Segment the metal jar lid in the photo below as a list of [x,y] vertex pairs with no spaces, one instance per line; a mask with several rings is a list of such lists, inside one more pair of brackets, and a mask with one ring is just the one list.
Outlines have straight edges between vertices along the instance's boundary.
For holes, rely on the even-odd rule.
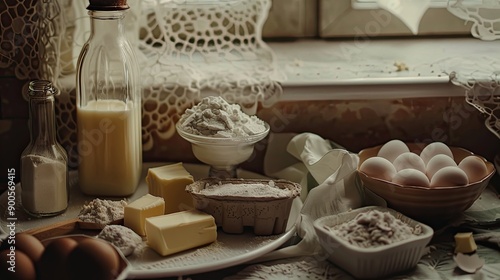
[[127,4],[127,0],[89,0],[90,5],[86,8],[89,10],[102,11],[125,10],[129,9],[129,5]]

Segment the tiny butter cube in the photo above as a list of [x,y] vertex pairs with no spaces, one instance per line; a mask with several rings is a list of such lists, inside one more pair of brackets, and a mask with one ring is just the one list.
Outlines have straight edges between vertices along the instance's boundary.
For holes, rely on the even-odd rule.
[[455,237],[455,253],[471,253],[477,250],[477,246],[473,238],[473,236],[472,232],[467,232],[463,233],[459,233],[455,234],[454,239]]
[[217,227],[215,223],[215,219],[210,215],[194,209],[160,216],[152,217],[146,219],[146,223],[147,245],[161,255],[164,256],[179,252],[211,243],[215,241],[217,237]]
[[167,214],[190,209],[193,209],[193,203],[191,195],[185,191],[186,186],[194,182],[192,175],[187,172],[181,163],[177,163],[149,169],[146,177],[149,193],[155,196],[163,197],[165,204],[165,214]]
[[145,228],[145,219],[149,217],[158,216],[164,214],[165,204],[164,199],[160,197],[154,196],[150,194],[147,194],[136,200],[124,207],[124,225],[135,231],[138,235],[144,236],[146,235]]

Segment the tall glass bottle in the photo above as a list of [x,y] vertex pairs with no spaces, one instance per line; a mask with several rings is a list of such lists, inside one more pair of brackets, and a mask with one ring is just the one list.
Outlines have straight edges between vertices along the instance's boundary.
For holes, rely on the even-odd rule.
[[126,11],[129,8],[125,0],[90,0],[90,4],[87,9],[91,20],[91,36],[83,47],[78,60],[77,69],[77,127],[79,159],[79,186],[83,193],[91,195],[112,196],[127,196],[133,194],[137,187],[141,173],[142,163],[141,114],[141,90],[139,78],[139,67],[133,49],[128,41],[124,32],[124,19]]
[[58,92],[49,81],[40,80],[30,81],[28,90],[29,108],[29,114],[30,142],[21,155],[21,200],[24,210],[32,216],[40,217],[57,215],[63,212],[67,209],[69,200],[69,186],[67,160],[67,153],[56,139],[55,104],[55,96]]

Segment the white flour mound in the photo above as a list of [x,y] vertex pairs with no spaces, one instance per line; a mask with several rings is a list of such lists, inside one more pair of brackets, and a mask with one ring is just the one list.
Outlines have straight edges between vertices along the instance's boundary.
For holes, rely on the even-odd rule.
[[274,197],[279,198],[290,197],[293,193],[287,188],[282,189],[275,185],[273,181],[268,184],[253,183],[243,184],[234,184],[230,183],[222,184],[208,185],[203,189],[199,192],[200,194],[216,196],[228,196],[251,197]]
[[235,104],[230,104],[221,97],[217,96],[210,96],[202,99],[200,103],[190,109],[187,109],[179,121],[182,130],[191,134],[207,136],[219,138],[229,138],[234,137],[249,136],[261,133],[266,129],[264,122],[255,116],[250,116],[244,113],[239,105]]
[[390,244],[398,241],[405,240],[422,233],[422,228],[418,224],[414,227],[412,227],[387,212],[382,212],[377,210],[373,210],[368,212],[359,214],[352,220],[329,228],[325,226],[328,229],[335,235],[349,242],[349,243],[363,248],[374,247]]
[[128,256],[132,254],[137,248],[141,248],[142,244],[142,238],[131,229],[121,225],[107,225],[98,235],[97,237],[107,241],[114,245],[122,252],[124,256]]
[[123,219],[124,215],[124,208],[127,204],[126,200],[114,201],[96,198],[91,201],[83,205],[78,216],[81,221],[86,222],[95,223],[101,225],[106,225],[116,220]]

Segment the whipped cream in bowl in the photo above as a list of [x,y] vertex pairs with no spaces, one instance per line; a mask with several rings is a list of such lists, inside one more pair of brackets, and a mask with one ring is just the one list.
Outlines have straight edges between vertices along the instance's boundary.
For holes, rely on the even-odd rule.
[[185,112],[176,125],[176,129],[180,136],[191,143],[193,152],[197,159],[206,164],[210,165],[209,177],[214,177],[231,178],[236,177],[236,169],[237,165],[247,160],[253,153],[255,144],[263,139],[268,135],[270,128],[268,124],[255,116],[250,116],[244,113],[239,105],[227,103],[223,98],[216,96],[211,96],[202,99],[200,103]]

